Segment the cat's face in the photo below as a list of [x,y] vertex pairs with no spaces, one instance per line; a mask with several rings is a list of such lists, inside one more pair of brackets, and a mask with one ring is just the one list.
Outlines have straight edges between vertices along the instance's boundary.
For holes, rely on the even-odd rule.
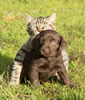
[[55,25],[56,18],[56,14],[54,12],[51,16],[47,17],[39,17],[35,18],[27,14],[26,16],[27,24],[27,31],[29,35],[35,35],[39,34],[42,30],[46,30],[51,29],[52,30],[56,30]]

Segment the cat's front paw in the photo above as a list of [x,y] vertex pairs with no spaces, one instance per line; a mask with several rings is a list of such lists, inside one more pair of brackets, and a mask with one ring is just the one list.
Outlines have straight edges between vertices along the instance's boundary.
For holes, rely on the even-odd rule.
[[20,84],[20,82],[11,82],[10,80],[9,85],[10,86],[15,86]]

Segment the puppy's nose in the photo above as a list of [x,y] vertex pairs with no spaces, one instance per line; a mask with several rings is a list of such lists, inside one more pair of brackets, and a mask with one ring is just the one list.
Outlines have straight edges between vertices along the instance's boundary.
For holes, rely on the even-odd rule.
[[50,52],[50,51],[49,47],[45,48],[41,50],[46,54],[49,54]]

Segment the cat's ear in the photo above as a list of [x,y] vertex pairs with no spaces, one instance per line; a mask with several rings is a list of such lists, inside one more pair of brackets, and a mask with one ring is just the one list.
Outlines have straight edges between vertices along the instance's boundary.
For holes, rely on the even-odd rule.
[[48,17],[48,20],[53,24],[55,24],[56,20],[56,13],[53,13],[52,15]]
[[33,19],[33,17],[28,14],[25,14],[26,22],[28,25]]

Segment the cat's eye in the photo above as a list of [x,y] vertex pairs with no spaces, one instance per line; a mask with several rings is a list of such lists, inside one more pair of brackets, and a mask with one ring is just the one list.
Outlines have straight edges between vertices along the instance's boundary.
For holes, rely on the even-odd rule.
[[44,25],[48,23],[46,22],[44,22]]
[[37,31],[38,30],[38,26],[36,26]]

